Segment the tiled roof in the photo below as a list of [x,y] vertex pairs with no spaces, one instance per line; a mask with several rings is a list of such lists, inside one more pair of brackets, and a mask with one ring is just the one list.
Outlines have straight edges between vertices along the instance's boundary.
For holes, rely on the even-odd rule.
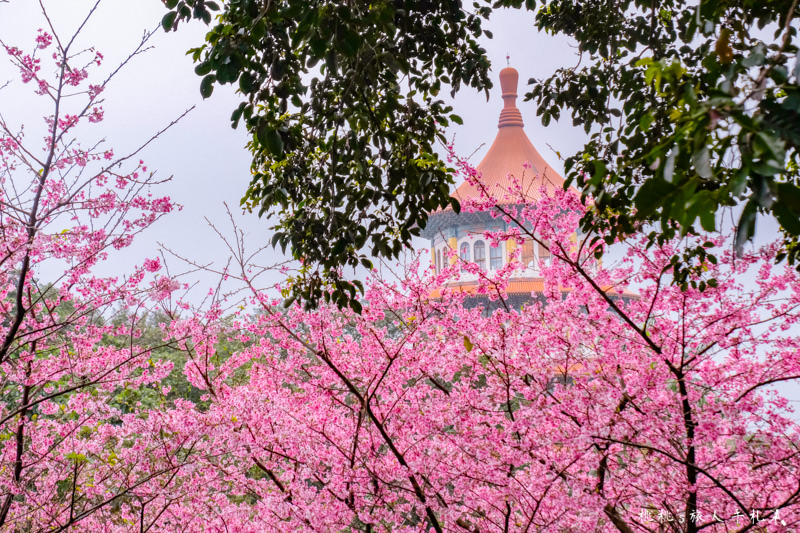
[[[508,293],[521,293],[542,292],[544,287],[542,278],[534,280],[523,280],[510,282],[506,291]],[[459,285],[448,285],[449,290],[454,291],[464,292],[472,295],[476,294],[477,284],[473,282]],[[442,287],[430,291],[430,297],[437,298],[441,296]]]

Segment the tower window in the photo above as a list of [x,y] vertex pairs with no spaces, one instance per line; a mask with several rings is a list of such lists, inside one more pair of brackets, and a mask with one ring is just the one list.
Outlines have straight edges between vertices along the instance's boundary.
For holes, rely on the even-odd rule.
[[474,259],[475,262],[481,270],[485,270],[486,266],[485,243],[482,241],[478,241],[473,245]]
[[496,247],[490,247],[490,268],[493,270],[497,270],[501,268],[503,263],[502,256],[502,250],[499,245]]
[[463,269],[463,263],[470,262],[470,247],[469,243],[465,242],[460,245],[460,258],[462,261],[462,271]]

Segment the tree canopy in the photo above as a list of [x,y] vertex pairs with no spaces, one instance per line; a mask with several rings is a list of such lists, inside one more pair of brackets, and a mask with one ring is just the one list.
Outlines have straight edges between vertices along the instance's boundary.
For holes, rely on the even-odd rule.
[[[269,2],[241,0],[227,2],[207,33],[206,43],[193,51],[204,97],[210,96],[216,84],[235,84],[244,99],[231,117],[235,128],[241,121],[252,135],[253,178],[241,203],[249,209],[276,218],[274,242],[307,265],[294,287],[294,296],[311,303],[330,299],[329,286],[338,305],[359,305],[354,297],[361,284],[341,276],[341,267],[372,266],[370,257],[396,258],[425,225],[429,212],[449,206],[459,207],[449,194],[453,179],[435,150],[435,143],[443,138],[443,126],[461,120],[438,96],[443,89],[454,93],[463,85],[483,90],[491,86],[488,76],[489,63],[477,39],[486,34],[481,25],[489,6],[466,12],[456,0],[351,2],[332,0]],[[163,25],[168,29],[193,16],[210,23],[212,11],[218,9],[216,2],[168,0]]]
[[[224,4],[203,45],[193,51],[204,97],[219,83],[237,83],[244,100],[232,116],[234,125],[243,119],[252,136],[253,179],[242,203],[278,218],[274,241],[308,264],[293,293],[315,304],[329,282],[340,305],[351,301],[356,287],[342,277],[340,266],[370,263],[365,248],[377,257],[394,257],[433,211],[454,203],[447,195],[452,181],[432,146],[450,120],[459,121],[435,95],[444,87],[455,93],[463,84],[483,90],[490,86],[486,73],[489,63],[480,44],[482,19],[498,6],[537,10],[536,27],[543,32],[566,35],[577,41],[580,65],[561,69],[545,80],[533,80],[526,97],[536,102],[544,125],[566,113],[592,137],[580,152],[565,159],[570,184],[578,186],[594,207],[586,213],[583,229],[603,229],[609,242],[644,230],[652,243],[662,243],[674,236],[719,229],[721,208],[739,208],[735,245],[738,250],[754,236],[757,213],[773,214],[782,226],[783,250],[776,258],[796,262],[800,253],[800,196],[797,149],[800,138],[800,63],[797,59],[796,0],[660,1],[501,0],[495,3],[425,2],[382,1],[369,3],[236,0]],[[218,4],[201,0],[166,0],[165,29],[194,16],[210,24]],[[685,286],[689,272],[715,259],[702,244],[675,254],[671,265],[676,280]]]
[[[618,0],[610,10],[606,2],[560,0],[545,3],[538,12],[536,27],[551,34],[565,34],[577,40],[582,60],[578,68],[561,68],[546,80],[531,80],[533,87],[526,97],[536,102],[544,125],[568,112],[574,123],[593,135],[582,151],[566,159],[568,176],[595,204],[584,220],[584,229],[607,228],[609,242],[644,230],[652,244],[700,230],[711,232],[720,228],[720,209],[739,207],[735,244],[738,251],[754,236],[757,213],[774,214],[781,226],[784,248],[777,258],[798,262],[800,227],[800,196],[797,149],[800,144],[800,64],[797,53],[797,2],[793,0],[752,1],[654,2]],[[695,246],[675,255],[671,266],[678,281],[685,284],[688,270],[702,267],[706,254],[704,246]]]

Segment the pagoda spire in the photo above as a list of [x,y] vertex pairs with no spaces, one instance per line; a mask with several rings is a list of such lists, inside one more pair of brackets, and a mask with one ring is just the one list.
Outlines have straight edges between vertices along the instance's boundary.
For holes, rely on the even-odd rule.
[[[500,112],[497,134],[494,141],[483,159],[476,167],[486,191],[500,202],[519,203],[519,193],[508,194],[517,187],[521,187],[529,201],[539,200],[543,184],[550,195],[563,186],[564,180],[544,159],[528,138],[524,130],[524,124],[521,113],[516,104],[519,75],[518,71],[512,67],[505,67],[499,74],[503,106]],[[452,195],[461,201],[471,198],[480,198],[481,194],[472,184],[465,182],[458,187]]]
[[524,123],[520,112],[516,105],[518,81],[519,77],[517,70],[511,67],[506,67],[500,73],[500,81],[504,106],[500,114],[498,128],[511,127],[524,127]]

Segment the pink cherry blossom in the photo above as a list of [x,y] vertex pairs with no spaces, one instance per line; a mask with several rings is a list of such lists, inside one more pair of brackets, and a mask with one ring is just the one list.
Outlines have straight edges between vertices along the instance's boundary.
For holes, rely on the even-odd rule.
[[[0,212],[0,526],[11,531],[161,532],[408,531],[784,531],[800,527],[800,432],[792,403],[774,387],[800,380],[800,274],[774,260],[778,247],[772,243],[735,257],[727,235],[688,236],[689,241],[708,242],[715,259],[686,291],[670,282],[670,258],[686,241],[647,247],[643,238],[617,243],[621,260],[611,268],[593,260],[604,236],[577,231],[584,208],[576,194],[564,190],[529,204],[517,182],[498,199],[485,193],[463,206],[464,211],[488,211],[508,228],[480,232],[493,245],[532,238],[551,252],[552,261],[542,267],[542,287],[522,306],[510,305],[513,279],[521,268],[519,247],[501,268],[487,274],[455,253],[438,273],[416,257],[387,280],[376,269],[368,276],[361,314],[328,306],[306,311],[298,302],[285,308],[275,292],[258,288],[258,265],[250,264],[242,242],[230,243],[235,255],[220,274],[227,291],[211,289],[206,307],[194,310],[178,298],[184,278],[158,274],[162,260],[141,258],[142,267],[114,268],[115,276],[100,275],[98,267],[177,206],[170,198],[157,196],[156,181],[143,162],[100,145],[102,122],[90,121],[96,89],[72,98],[42,97],[48,131],[43,169],[28,156],[42,151],[3,122]],[[89,80],[96,65],[61,72],[54,66],[70,60],[69,50],[57,53],[49,86]],[[460,175],[482,191],[480,173],[451,153]],[[97,138],[75,140],[71,128],[80,123]],[[10,62],[25,65],[24,52],[7,46]],[[231,308],[230,294],[247,296]],[[461,291],[468,278],[475,291]]]
[[161,267],[161,263],[159,257],[154,259],[146,259],[144,262],[144,268],[149,272],[154,272],[158,271]]

